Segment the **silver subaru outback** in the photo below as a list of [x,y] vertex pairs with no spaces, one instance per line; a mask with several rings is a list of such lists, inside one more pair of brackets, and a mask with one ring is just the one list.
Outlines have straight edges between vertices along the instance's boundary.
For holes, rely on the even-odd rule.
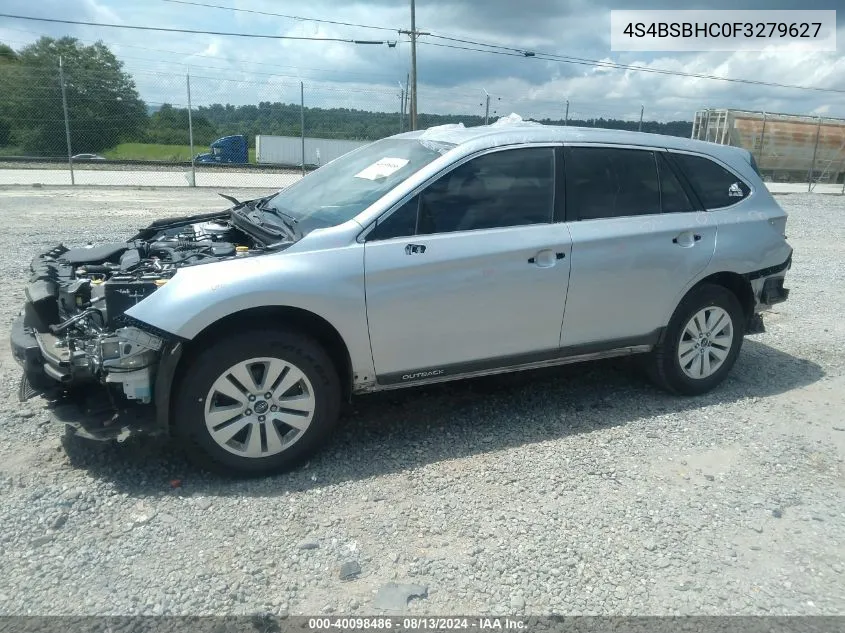
[[783,281],[793,253],[784,236],[786,215],[763,185],[751,154],[741,149],[671,137],[610,130],[544,126],[512,118],[484,127],[445,126],[385,138],[343,156],[272,196],[241,202],[216,213],[158,220],[124,242],[73,248],[58,245],[34,258],[24,308],[11,333],[13,352],[24,368],[20,397],[45,396],[56,419],[86,438],[111,439],[139,433],[176,435],[199,464],[228,473],[265,474],[290,468],[319,446],[334,427],[343,401],[356,394],[637,353],[658,386],[683,395],[703,394],[723,381],[738,356],[744,335],[764,331],[760,313],[789,296]]

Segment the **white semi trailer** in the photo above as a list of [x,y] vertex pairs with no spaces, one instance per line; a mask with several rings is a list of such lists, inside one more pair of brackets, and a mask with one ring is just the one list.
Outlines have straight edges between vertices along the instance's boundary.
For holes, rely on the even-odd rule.
[[[302,137],[260,135],[256,135],[256,162],[260,164],[270,164],[290,166],[300,166],[303,162],[303,141]],[[320,166],[370,142],[371,141],[358,141],[304,137],[305,158],[304,162],[306,166]]]

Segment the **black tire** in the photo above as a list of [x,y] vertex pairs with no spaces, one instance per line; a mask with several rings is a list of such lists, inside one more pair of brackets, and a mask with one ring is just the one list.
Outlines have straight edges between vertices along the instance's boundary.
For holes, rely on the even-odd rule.
[[[701,395],[713,389],[723,381],[733,366],[742,346],[745,327],[744,312],[736,296],[729,290],[721,286],[710,284],[705,284],[694,289],[684,297],[676,309],[659,343],[646,359],[646,366],[649,377],[658,386],[670,392],[685,395]],[[692,378],[683,370],[678,354],[682,333],[689,321],[700,311],[711,307],[718,307],[725,311],[731,320],[733,338],[724,361],[712,374],[703,378]]]
[[[337,370],[328,354],[317,342],[298,332],[267,329],[256,329],[222,340],[199,353],[191,359],[177,386],[177,394],[172,412],[175,435],[180,438],[191,460],[200,467],[225,475],[248,476],[263,476],[283,472],[296,466],[315,451],[329,436],[338,421],[341,402],[341,388]],[[310,383],[315,403],[310,424],[289,447],[274,455],[252,458],[234,454],[217,443],[206,426],[205,415],[206,399],[215,381],[236,364],[254,358],[278,359],[297,367]],[[261,430],[262,443],[269,431]]]

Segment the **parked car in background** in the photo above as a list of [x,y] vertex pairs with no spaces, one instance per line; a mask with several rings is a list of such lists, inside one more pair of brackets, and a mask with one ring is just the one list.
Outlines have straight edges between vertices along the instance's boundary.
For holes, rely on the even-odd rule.
[[12,349],[24,368],[21,397],[41,392],[60,403],[55,416],[89,438],[112,438],[135,432],[175,434],[199,464],[228,473],[265,474],[292,467],[316,449],[334,428],[342,401],[358,394],[616,356],[639,354],[654,382],[672,392],[692,396],[710,391],[724,380],[738,356],[745,334],[763,331],[761,313],[788,297],[783,281],[793,256],[784,234],[787,217],[761,181],[747,150],[673,137],[603,129],[541,126],[509,117],[487,127],[446,126],[392,136],[349,152],[275,195],[238,203],[225,211],[157,221],[127,241],[84,248],[56,247],[35,258],[23,313],[12,329]]
[[82,153],[72,156],[72,160],[105,160],[105,157],[92,153]]

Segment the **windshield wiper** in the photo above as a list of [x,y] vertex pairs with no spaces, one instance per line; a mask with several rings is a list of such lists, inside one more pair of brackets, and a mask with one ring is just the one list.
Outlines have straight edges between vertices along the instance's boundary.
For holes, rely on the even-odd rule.
[[220,193],[218,191],[218,195],[229,201],[233,203],[236,207],[242,205],[243,203],[238,200],[234,197],[226,194]]
[[[285,233],[277,229],[284,228],[274,224],[267,223],[256,217],[251,217],[241,209],[235,209],[232,213],[232,217],[236,226],[239,225],[237,221],[244,222],[253,227],[266,237],[277,238],[282,237]],[[249,229],[244,228],[247,233]]]
[[280,220],[289,231],[293,234],[295,239],[299,233],[297,226],[299,220],[293,216],[278,209],[273,209],[273,210]]
[[301,237],[301,233],[297,227],[299,221],[296,217],[289,213],[284,211],[277,207],[268,206],[268,202],[277,194],[259,200],[254,206],[255,210],[271,214],[277,218],[291,235],[292,239],[296,240]]

